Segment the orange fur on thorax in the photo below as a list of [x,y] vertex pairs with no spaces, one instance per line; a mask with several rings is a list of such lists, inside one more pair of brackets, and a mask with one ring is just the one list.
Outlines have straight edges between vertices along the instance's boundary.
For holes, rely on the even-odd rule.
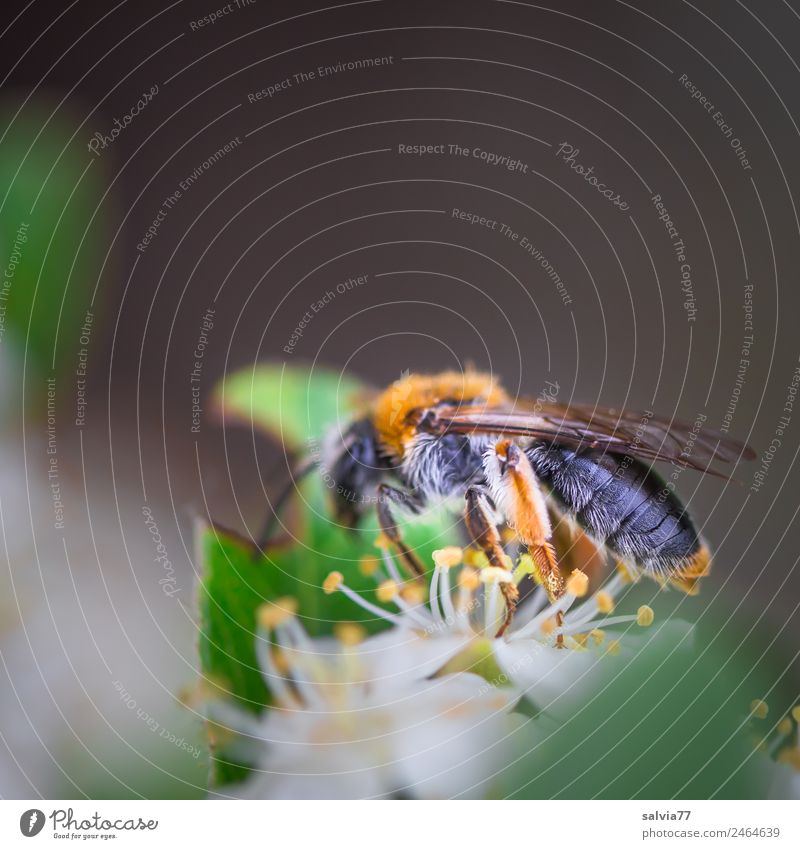
[[493,405],[502,403],[508,399],[503,389],[494,383],[491,375],[473,371],[458,372],[448,371],[433,375],[410,374],[395,382],[378,397],[375,407],[374,422],[383,449],[396,460],[402,460],[407,446],[415,434],[415,423],[408,418],[413,410],[432,407],[444,401],[451,401],[457,404],[473,403]]

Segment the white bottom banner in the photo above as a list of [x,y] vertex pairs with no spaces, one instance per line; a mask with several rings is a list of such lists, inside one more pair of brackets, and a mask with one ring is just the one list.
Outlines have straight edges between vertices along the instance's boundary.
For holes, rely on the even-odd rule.
[[432,847],[442,845],[489,847],[521,843],[567,849],[579,845],[619,848],[637,845],[686,846],[800,847],[800,802],[762,801],[635,802],[629,801],[409,802],[377,801],[358,802],[324,801],[31,801],[0,801],[0,846],[32,846],[39,842],[113,841],[113,845],[210,847],[244,845],[370,849],[400,846]]

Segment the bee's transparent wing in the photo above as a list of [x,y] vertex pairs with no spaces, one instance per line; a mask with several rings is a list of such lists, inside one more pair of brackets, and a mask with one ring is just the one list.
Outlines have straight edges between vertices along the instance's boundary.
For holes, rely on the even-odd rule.
[[701,471],[706,471],[710,461],[732,462],[741,459],[752,460],[756,455],[750,446],[710,429],[696,429],[693,425],[656,416],[648,412],[631,412],[585,405],[566,405],[528,401],[518,401],[508,407],[441,406],[429,412],[420,426],[434,433],[491,433],[525,437],[576,448],[605,449],[610,453],[640,457],[653,461],[678,462]]

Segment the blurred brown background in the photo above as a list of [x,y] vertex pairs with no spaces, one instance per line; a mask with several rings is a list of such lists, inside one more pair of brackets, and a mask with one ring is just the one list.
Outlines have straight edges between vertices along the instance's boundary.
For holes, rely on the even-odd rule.
[[[62,122],[66,149],[99,187],[75,251],[90,259],[66,298],[75,309],[39,368],[25,358],[24,333],[13,359],[6,347],[9,445],[31,429],[46,440],[46,376],[58,373],[56,426],[67,528],[53,528],[45,446],[7,449],[20,468],[7,498],[23,498],[16,527],[34,549],[31,570],[9,570],[8,599],[18,599],[26,582],[36,610],[46,598],[43,632],[19,640],[8,677],[50,653],[55,672],[43,671],[10,705],[31,746],[9,765],[5,794],[53,793],[66,780],[53,765],[68,751],[86,767],[81,793],[143,792],[133,779],[104,788],[84,729],[62,734],[65,721],[84,721],[121,758],[133,732],[117,732],[122,718],[151,740],[112,684],[120,680],[161,724],[201,737],[170,699],[177,685],[194,679],[192,518],[209,513],[225,525],[254,532],[265,510],[261,482],[273,460],[271,448],[245,431],[222,432],[209,415],[210,391],[227,372],[263,359],[347,369],[379,386],[405,371],[463,367],[469,360],[498,374],[511,392],[536,396],[548,380],[560,383],[560,399],[646,409],[719,428],[734,396],[738,398],[729,431],[764,453],[775,438],[800,353],[796,324],[800,226],[794,196],[798,180],[798,10],[791,4],[564,2],[356,2],[340,6],[281,2],[231,3],[215,22],[199,20],[222,9],[205,2],[34,3],[9,18],[3,37],[3,91],[9,127],[29,113],[40,129]],[[741,484],[684,472],[677,484],[717,551],[716,568],[698,604],[741,606],[755,629],[774,641],[775,678],[797,691],[785,670],[796,654],[800,573],[796,567],[800,404],[791,414],[760,489],[749,490],[762,459],[732,471]],[[80,329],[96,287],[84,426],[74,423]],[[166,596],[141,506],[149,504],[172,563],[179,592]],[[614,205],[565,161],[564,145],[628,206]],[[192,794],[203,778],[200,758],[165,770]],[[739,374],[748,284],[752,286],[752,344],[742,383]],[[197,380],[190,379],[207,310],[214,310]],[[289,337],[312,305],[333,289],[335,297],[313,314],[293,346]],[[50,743],[30,709],[37,701],[58,731]],[[51,679],[56,674],[79,686],[73,709]],[[92,154],[88,144],[132,115],[114,140]],[[659,194],[679,235],[673,240],[651,198]],[[684,289],[674,244],[684,244],[691,288]],[[25,480],[45,489],[42,507],[24,500]],[[4,217],[4,255],[11,256],[17,223]],[[443,145],[441,154],[400,153],[399,145]],[[520,161],[514,170],[482,160],[477,150]],[[454,218],[454,208],[498,223],[494,228]],[[193,432],[192,389],[199,389],[204,414]],[[304,80],[296,75],[339,63],[338,71]],[[367,282],[339,294],[335,285],[362,274]],[[52,273],[63,290],[70,256]],[[136,115],[130,113],[153,86],[158,90]],[[142,240],[160,213],[162,219],[144,250]],[[347,64],[380,57],[382,63],[348,69]],[[12,617],[33,617],[11,600]],[[36,309],[52,312],[58,303],[39,300]],[[95,710],[80,708],[87,690]],[[26,779],[24,763],[41,763]],[[70,671],[77,657],[90,668]],[[525,252],[523,237],[541,253]]]

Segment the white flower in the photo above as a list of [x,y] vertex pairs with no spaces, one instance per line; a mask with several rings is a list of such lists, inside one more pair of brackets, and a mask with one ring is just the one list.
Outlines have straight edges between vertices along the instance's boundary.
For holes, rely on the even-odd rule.
[[[446,669],[479,670],[492,682],[501,686],[510,684],[525,694],[537,709],[551,713],[567,710],[608,674],[608,659],[624,652],[631,653],[639,641],[627,631],[650,627],[655,619],[652,609],[644,604],[633,614],[612,615],[618,594],[638,576],[622,565],[600,590],[587,595],[588,581],[586,574],[575,569],[566,584],[566,594],[556,602],[549,602],[543,587],[539,585],[518,607],[511,625],[504,629],[506,610],[501,583],[510,581],[518,585],[527,574],[536,577],[536,568],[530,557],[523,554],[514,570],[482,566],[480,554],[451,547],[434,552],[435,566],[429,587],[423,589],[418,582],[403,580],[384,540],[379,540],[385,573],[375,572],[379,600],[392,603],[396,610],[384,610],[347,586],[339,573],[331,573],[326,583],[326,591],[342,591],[358,605],[400,627],[416,628],[441,640],[461,639]],[[660,627],[669,629],[671,640],[686,638],[686,626],[668,622]],[[623,635],[608,631],[625,626]]]
[[264,608],[258,645],[259,663],[275,703],[259,718],[247,717],[223,704],[211,704],[210,715],[239,733],[238,743],[228,751],[252,764],[252,777],[232,791],[240,797],[269,799],[409,797],[422,798],[483,797],[491,790],[492,778],[510,759],[507,748],[518,721],[509,715],[517,699],[513,691],[494,688],[478,675],[463,672],[435,676],[445,662],[465,644],[462,636],[453,634],[436,640],[403,626],[364,640],[357,625],[344,626],[339,632],[339,639],[310,639],[294,614],[292,600],[284,600]]

